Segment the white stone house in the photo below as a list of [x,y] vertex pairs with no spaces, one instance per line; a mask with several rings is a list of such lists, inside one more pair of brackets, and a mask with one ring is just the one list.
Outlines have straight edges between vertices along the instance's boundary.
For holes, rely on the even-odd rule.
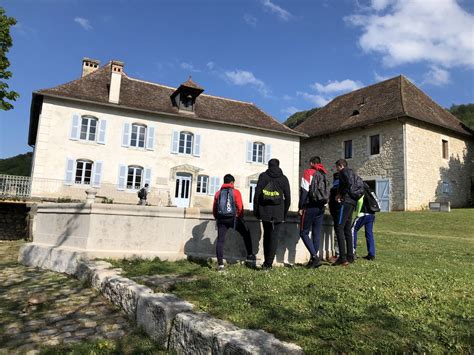
[[473,184],[471,176],[474,166],[474,133],[454,116],[435,102],[403,76],[399,76],[337,97],[294,129],[308,135],[301,143],[300,170],[304,169],[311,156],[319,155],[328,167],[333,167],[336,160],[343,157],[354,170],[375,189],[384,210],[416,210],[426,208],[430,202],[450,202],[452,207],[463,207],[472,202],[472,194]]
[[280,159],[282,169],[289,179],[294,197],[292,208],[296,209],[298,186],[300,133],[286,127],[251,103],[202,94],[204,90],[190,79],[175,88],[131,78],[124,71],[123,62],[112,61],[101,68],[96,60],[84,59],[81,78],[56,87],[34,92],[31,106],[29,144],[34,147],[32,174],[32,195],[41,197],[85,199],[85,189],[96,188],[98,196],[107,197],[115,202],[137,203],[137,190],[147,182],[150,186],[149,204],[161,206],[196,207],[209,208],[225,174],[230,173],[235,176],[237,187],[241,190],[246,208],[251,208],[254,188],[259,174],[265,170],[267,161],[273,157]]

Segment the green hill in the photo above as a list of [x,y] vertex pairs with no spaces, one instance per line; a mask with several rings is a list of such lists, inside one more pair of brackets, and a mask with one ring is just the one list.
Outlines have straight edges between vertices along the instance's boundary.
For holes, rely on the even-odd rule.
[[0,174],[14,175],[25,176],[30,176],[31,171],[32,159],[32,152],[27,152],[29,153],[19,155],[12,157],[4,159],[0,159]]
[[471,129],[474,130],[474,104],[470,103],[468,104],[455,105],[453,104],[448,110],[460,120],[467,126]]
[[315,112],[321,108],[314,108],[309,110],[297,112],[287,118],[287,119],[283,124],[290,128],[294,128],[303,122],[310,116]]

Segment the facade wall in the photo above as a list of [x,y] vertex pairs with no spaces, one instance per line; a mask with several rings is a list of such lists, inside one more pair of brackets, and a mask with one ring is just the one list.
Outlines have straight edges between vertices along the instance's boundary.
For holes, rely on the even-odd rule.
[[[352,159],[347,159],[349,167],[353,169],[365,180],[373,180],[388,179],[390,184],[390,210],[404,210],[404,175],[403,140],[403,124],[397,121],[390,121],[365,128],[355,129],[351,131],[338,133],[327,136],[312,138],[301,141],[300,176],[307,167],[309,159],[315,155],[320,156],[324,165],[334,173],[335,169],[334,164],[337,159],[344,158],[344,141],[348,140],[352,140]],[[369,136],[380,134],[380,154],[371,156],[369,148]]]
[[[427,208],[429,202],[451,202],[451,207],[462,207],[468,205],[471,194],[471,179],[473,152],[473,143],[442,130],[426,127],[419,123],[410,122],[406,124],[407,154],[407,193],[408,209],[415,209]],[[442,140],[446,140],[448,144],[448,159],[443,159]]]
[[[33,164],[33,195],[44,197],[68,197],[85,199],[85,192],[90,186],[80,185],[64,186],[67,158],[78,159],[86,159],[103,162],[103,172],[98,195],[114,199],[114,202],[137,203],[137,190],[125,191],[117,191],[119,165],[137,165],[152,169],[151,192],[148,199],[149,204],[161,206],[173,205],[176,173],[183,172],[192,174],[193,180],[191,190],[191,206],[206,208],[212,207],[212,195],[200,195],[196,193],[196,178],[198,174],[220,177],[221,181],[224,174],[231,173],[236,179],[236,187],[240,189],[247,208],[250,194],[249,182],[257,179],[259,174],[266,170],[266,165],[261,163],[250,163],[246,161],[247,141],[260,142],[272,145],[272,157],[279,159],[284,173],[289,179],[295,197],[298,190],[298,171],[299,137],[234,126],[212,123],[177,117],[172,118],[158,115],[127,111],[114,108],[49,98],[45,98],[40,118]],[[69,139],[73,114],[80,115],[91,115],[107,121],[106,144]],[[124,122],[151,125],[155,128],[154,150],[121,147]],[[173,130],[188,131],[201,136],[201,153],[199,157],[171,153],[172,134]],[[297,204],[296,197],[292,204],[292,210],[296,209]]]

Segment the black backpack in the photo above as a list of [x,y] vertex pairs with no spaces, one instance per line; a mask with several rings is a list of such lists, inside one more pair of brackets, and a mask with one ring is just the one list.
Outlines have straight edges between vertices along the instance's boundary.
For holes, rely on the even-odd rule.
[[329,199],[330,193],[330,185],[325,174],[318,170],[314,174],[309,187],[309,197],[310,201],[315,202],[322,202],[327,203]]
[[353,176],[353,180],[350,187],[349,192],[349,196],[353,199],[357,201],[358,200],[364,195],[364,182],[360,176],[359,176],[354,173]]
[[140,199],[144,199],[146,196],[146,192],[145,188],[141,188],[138,192],[138,198]]
[[274,182],[272,178],[266,185],[263,189],[262,192],[263,203],[267,205],[278,205],[282,203],[283,199],[282,193],[275,182]]
[[227,189],[221,189],[220,192],[217,204],[217,214],[218,218],[227,218],[236,216],[236,208],[234,196],[234,190],[226,188]]
[[364,205],[367,213],[373,213],[380,212],[380,206],[378,200],[378,198],[374,191],[365,183],[364,184]]

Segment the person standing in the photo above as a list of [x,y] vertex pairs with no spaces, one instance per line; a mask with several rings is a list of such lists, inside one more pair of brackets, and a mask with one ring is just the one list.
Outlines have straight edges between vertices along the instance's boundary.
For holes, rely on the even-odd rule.
[[[309,252],[311,257],[307,265],[310,268],[316,268],[320,266],[319,252],[321,228],[322,227],[325,207],[329,199],[329,184],[327,180],[327,171],[321,163],[320,157],[314,156],[309,161],[310,167],[304,171],[301,181],[299,204],[298,206],[299,210],[298,212],[301,217],[300,228],[300,236]],[[324,184],[324,196],[314,190]],[[310,229],[312,233],[312,242],[309,236]]]
[[232,175],[228,174],[224,176],[224,183],[219,191],[216,192],[213,205],[213,214],[216,221],[218,233],[216,248],[216,254],[218,262],[218,271],[224,271],[223,253],[225,238],[227,232],[229,228],[233,228],[242,235],[247,253],[247,265],[255,263],[255,256],[252,251],[253,250],[251,237],[249,229],[243,219],[243,205],[240,191],[234,188],[235,179]]
[[346,159],[340,159],[335,163],[336,168],[339,173],[339,184],[336,199],[341,205],[339,213],[339,217],[337,222],[335,228],[339,251],[339,257],[332,265],[339,265],[346,266],[350,263],[354,262],[353,246],[351,229],[352,225],[352,215],[358,199],[362,196],[355,195],[359,193],[357,178],[353,170],[347,167],[348,165]]
[[375,244],[373,231],[373,227],[375,220],[375,212],[371,209],[369,205],[368,200],[364,194],[357,202],[356,213],[356,218],[354,221],[352,229],[354,256],[356,252],[357,242],[357,235],[359,230],[363,227],[365,227],[365,235],[368,254],[362,258],[369,260],[375,260]]
[[[339,185],[339,172],[333,173],[333,183],[332,187],[330,191],[329,203],[328,203],[330,215],[332,216],[333,222],[333,228],[335,232],[339,217],[341,205],[336,199],[338,189]],[[329,259],[333,262],[336,261],[339,255],[339,249],[336,241],[335,250],[335,255]],[[336,240],[337,242],[337,237]]]
[[149,185],[147,182],[138,192],[139,201],[139,205],[147,205],[147,198]]
[[290,187],[288,179],[279,167],[280,163],[278,159],[270,159],[268,163],[268,169],[259,175],[254,198],[254,215],[262,221],[263,228],[264,232],[263,237],[264,261],[262,268],[267,269],[271,268],[274,260],[278,244],[277,235],[282,223],[286,220],[288,211],[291,203]]

